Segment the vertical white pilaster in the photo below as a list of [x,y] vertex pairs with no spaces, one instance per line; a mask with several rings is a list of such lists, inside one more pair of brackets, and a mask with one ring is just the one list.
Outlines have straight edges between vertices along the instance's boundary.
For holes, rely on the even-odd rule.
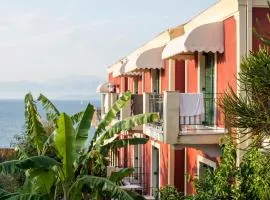
[[167,143],[171,144],[175,144],[176,141],[179,133],[179,115],[180,105],[179,92],[166,92],[168,91],[164,92],[163,112],[164,124],[164,141]]
[[169,80],[168,87],[169,91],[175,91],[175,61],[174,59],[170,59],[168,60],[169,64],[168,67],[169,65],[169,73],[168,82]]
[[185,60],[185,93],[189,92],[188,91],[188,62],[189,61]]

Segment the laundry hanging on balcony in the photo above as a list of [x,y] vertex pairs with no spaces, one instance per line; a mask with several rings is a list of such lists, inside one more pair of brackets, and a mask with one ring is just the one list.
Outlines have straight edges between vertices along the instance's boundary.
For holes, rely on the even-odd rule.
[[183,117],[199,116],[204,113],[205,113],[204,106],[204,98],[202,93],[180,93],[179,97],[180,99],[180,116]]

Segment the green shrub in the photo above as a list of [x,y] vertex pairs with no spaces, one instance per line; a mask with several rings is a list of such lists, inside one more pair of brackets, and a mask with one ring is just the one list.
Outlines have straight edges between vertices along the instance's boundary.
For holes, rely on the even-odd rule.
[[14,175],[6,174],[0,174],[0,188],[4,189],[4,190],[12,193],[13,192],[17,192],[21,186],[18,180],[17,181],[17,177],[12,176]]
[[168,185],[166,186],[162,188],[161,187],[160,194],[160,200],[183,200],[184,198],[183,194],[177,191],[177,189],[175,187]]

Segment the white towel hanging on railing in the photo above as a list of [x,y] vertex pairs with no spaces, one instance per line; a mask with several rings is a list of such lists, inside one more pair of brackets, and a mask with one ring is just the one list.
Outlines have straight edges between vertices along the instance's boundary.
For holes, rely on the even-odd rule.
[[198,116],[204,113],[205,112],[204,107],[204,98],[202,93],[180,93],[180,116],[186,117],[191,116]]

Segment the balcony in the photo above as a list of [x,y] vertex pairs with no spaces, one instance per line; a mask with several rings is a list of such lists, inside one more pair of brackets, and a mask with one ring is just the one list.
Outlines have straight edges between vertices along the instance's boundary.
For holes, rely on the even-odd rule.
[[164,138],[163,134],[164,130],[163,112],[164,106],[164,98],[163,94],[152,93],[146,94],[145,92],[144,97],[144,111],[145,113],[150,112],[155,112],[159,113],[160,117],[160,120],[157,122],[145,125],[144,126],[144,133],[145,133],[151,137],[156,139],[159,140],[163,140]]
[[[198,95],[198,97],[202,96],[201,105],[203,112],[199,113],[196,115],[181,115],[181,107],[180,105],[179,123],[180,127],[179,125],[180,134],[191,133],[195,131],[198,132],[206,130],[212,130],[217,132],[220,131],[224,131],[224,122],[222,121],[217,120],[218,102],[221,97],[221,94],[205,93],[203,94],[195,94],[193,95]],[[192,109],[196,109],[199,110],[198,105],[194,105]],[[189,95],[184,93],[180,93],[180,96],[187,95]],[[198,104],[198,102],[190,102],[194,104]],[[184,106],[186,105],[181,105]]]
[[218,118],[220,118],[220,114],[218,106],[218,101],[221,96],[220,94],[189,94],[174,92],[164,92],[164,95],[156,94],[144,94],[144,112],[160,112],[161,120],[157,123],[149,124],[144,127],[144,132],[151,137],[161,141],[164,141],[171,144],[188,144],[192,145],[203,144],[207,145],[212,144],[218,144],[221,136],[223,136],[226,132],[223,121]]

